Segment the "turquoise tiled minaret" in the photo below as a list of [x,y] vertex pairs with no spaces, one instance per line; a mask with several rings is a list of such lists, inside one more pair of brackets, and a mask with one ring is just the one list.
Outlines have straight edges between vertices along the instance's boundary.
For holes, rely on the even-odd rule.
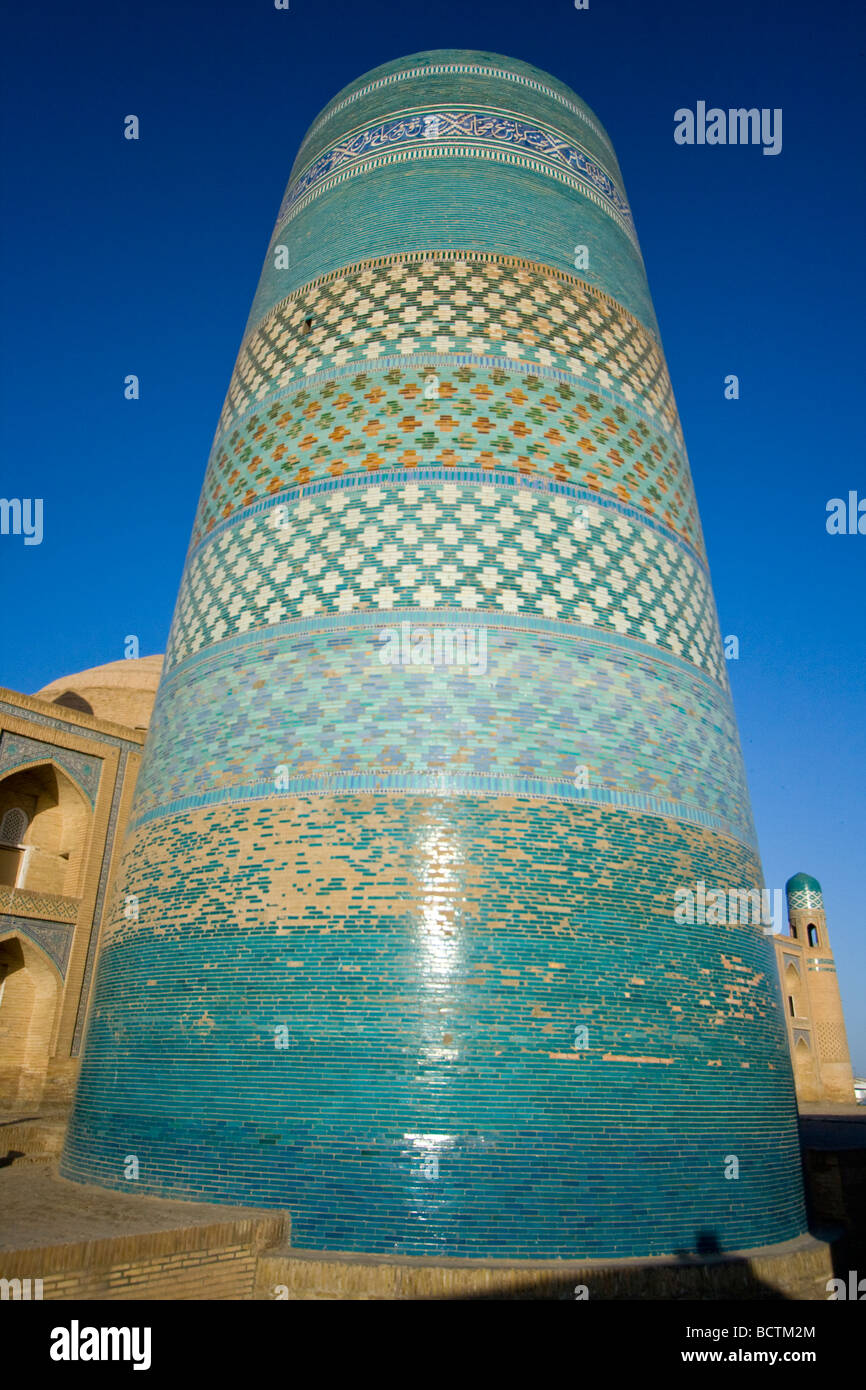
[[563,83],[520,62],[481,53],[437,52],[384,65],[341,92],[312,126],[294,165],[215,438],[183,577],[101,965],[63,1173],[127,1191],[126,1158],[138,1157],[138,1192],[281,1207],[293,1213],[293,1243],[310,1249],[492,1257],[616,1256],[766,1245],[804,1230],[793,1089],[770,940],[760,924],[679,919],[677,891],[750,890],[763,881],[692,482],[630,210],[612,145],[596,117]]

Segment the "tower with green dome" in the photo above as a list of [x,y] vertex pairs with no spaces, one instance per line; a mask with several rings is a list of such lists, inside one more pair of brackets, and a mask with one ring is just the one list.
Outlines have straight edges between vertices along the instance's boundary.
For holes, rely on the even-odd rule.
[[820,884],[813,876],[800,872],[791,877],[786,884],[786,895],[789,911],[808,911],[813,908],[819,911],[824,911],[823,891]]
[[778,968],[782,986],[787,1028],[798,1102],[808,1104],[853,1105],[855,1101],[854,1080],[835,961],[828,932],[823,892],[819,880],[800,871],[787,881],[788,932],[775,938]]
[[307,133],[291,174],[209,457],[101,960],[78,1093],[61,1169],[69,1178],[125,1189],[125,1156],[137,1155],[140,1192],[289,1210],[295,1245],[313,1250],[483,1257],[640,1256],[703,1248],[741,1249],[784,1241],[804,1231],[794,1093],[771,942],[762,924],[677,920],[675,891],[751,893],[763,880],[693,484],[631,211],[611,141],[594,113],[562,82],[524,63],[481,52],[417,54],[373,70],[334,97]]

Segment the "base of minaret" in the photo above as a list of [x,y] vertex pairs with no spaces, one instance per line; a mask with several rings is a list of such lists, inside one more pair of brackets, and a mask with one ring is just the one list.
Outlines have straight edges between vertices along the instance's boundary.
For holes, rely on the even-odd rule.
[[805,1234],[797,1239],[748,1251],[640,1259],[519,1261],[445,1259],[434,1261],[405,1257],[371,1256],[286,1249],[263,1252],[258,1262],[254,1299],[303,1301],[506,1300],[510,1301],[757,1300],[814,1300],[827,1298],[826,1284],[833,1276],[832,1243]]
[[0,1264],[5,1279],[21,1281],[21,1297],[55,1300],[428,1301],[804,1300],[825,1301],[841,1252],[858,1250],[864,1234],[858,1200],[866,1158],[866,1113],[850,1106],[839,1143],[835,1142],[840,1116],[815,1116],[802,1131],[803,1157],[813,1232],[784,1242],[735,1251],[720,1249],[709,1230],[698,1238],[698,1250],[645,1258],[567,1258],[548,1260],[430,1258],[293,1248],[290,1212],[158,1199],[66,1181],[55,1170],[65,1120],[57,1116],[16,1123],[0,1121],[0,1197],[5,1217],[0,1242]]
[[0,1172],[0,1197],[7,1217],[0,1247],[3,1278],[22,1281],[22,1298],[30,1297],[51,1301],[201,1301],[540,1300],[545,1301],[665,1299],[718,1300],[823,1300],[834,1272],[832,1243],[809,1235],[749,1251],[678,1255],[635,1260],[559,1260],[437,1259],[292,1249],[290,1215],[278,1212],[167,1201],[112,1192],[60,1179],[47,1165],[17,1159]]

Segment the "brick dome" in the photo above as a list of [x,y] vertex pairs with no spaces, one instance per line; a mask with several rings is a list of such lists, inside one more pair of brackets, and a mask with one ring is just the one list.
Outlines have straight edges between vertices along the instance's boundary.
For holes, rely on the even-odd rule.
[[161,654],[141,658],[119,660],[56,679],[35,693],[38,698],[131,728],[146,729],[149,724],[163,663]]

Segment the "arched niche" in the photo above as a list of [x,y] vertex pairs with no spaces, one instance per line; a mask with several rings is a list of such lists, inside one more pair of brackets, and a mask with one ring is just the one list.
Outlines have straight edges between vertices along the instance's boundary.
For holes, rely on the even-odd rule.
[[0,935],[0,1093],[7,1108],[38,1104],[42,1099],[49,1062],[53,1052],[62,984],[58,971],[45,953],[24,934],[15,932]]
[[0,842],[0,885],[39,893],[79,897],[92,815],[90,804],[83,792],[68,774],[51,761],[15,769],[0,779],[0,826],[15,826],[24,833],[18,843]]
[[784,973],[784,987],[786,996],[788,1012],[791,1018],[802,1017],[800,999],[801,985],[800,972],[790,960],[786,965]]

